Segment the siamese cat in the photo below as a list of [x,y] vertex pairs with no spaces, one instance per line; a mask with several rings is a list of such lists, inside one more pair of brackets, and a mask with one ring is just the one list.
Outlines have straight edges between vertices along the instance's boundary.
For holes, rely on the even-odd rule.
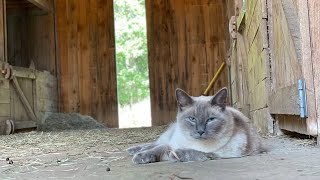
[[213,96],[204,96],[194,97],[189,95],[184,91],[180,89],[176,89],[176,98],[178,105],[178,110],[176,120],[159,138],[156,142],[132,147],[127,150],[130,155],[133,155],[132,163],[139,164],[152,163],[162,161],[200,161],[224,158],[232,158],[253,155],[264,151],[261,145],[260,137],[248,118],[239,111],[232,107],[226,106],[227,92],[227,88],[222,88]]

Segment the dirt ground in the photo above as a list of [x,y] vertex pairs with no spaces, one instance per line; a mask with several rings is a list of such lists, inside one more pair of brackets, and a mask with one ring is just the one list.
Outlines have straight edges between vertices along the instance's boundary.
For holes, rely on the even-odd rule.
[[92,180],[97,179],[117,180],[122,179],[134,180],[149,179],[167,179],[171,180],[188,179],[244,179],[248,180],[269,179],[320,179],[320,149],[316,146],[314,140],[306,140],[289,138],[284,136],[276,137],[265,137],[264,142],[271,151],[266,154],[242,158],[218,160],[200,162],[178,163],[166,162],[144,165],[134,165],[131,161],[131,157],[125,153],[125,149],[134,144],[145,142],[149,142],[155,140],[166,127],[156,127],[154,128],[126,129],[108,129],[78,130],[54,132],[42,132],[36,131],[5,136],[0,136],[0,179],[88,179]]

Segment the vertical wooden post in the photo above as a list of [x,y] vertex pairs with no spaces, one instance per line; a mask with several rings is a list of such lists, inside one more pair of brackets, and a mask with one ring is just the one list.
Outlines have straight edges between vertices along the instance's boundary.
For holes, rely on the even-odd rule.
[[320,92],[320,31],[319,27],[320,21],[320,1],[316,0],[309,0],[308,3],[309,15],[310,27],[311,45],[312,51],[311,49],[312,54],[311,55],[313,67],[314,89],[315,94],[316,112],[317,127],[318,141],[317,141],[319,146],[320,142]]
[[0,61],[6,61],[6,15],[5,0],[0,0]]
[[[310,38],[310,25],[309,18],[308,1],[298,1],[299,11],[298,10],[300,20],[299,21],[300,25],[301,41],[301,46],[302,70],[303,76],[305,80],[306,85],[307,97],[308,97],[307,101],[308,117],[307,121],[308,127],[307,125],[307,130],[309,134],[317,134],[318,129],[317,124],[315,95],[314,78],[312,63],[312,52]],[[319,28],[319,26],[316,27]]]

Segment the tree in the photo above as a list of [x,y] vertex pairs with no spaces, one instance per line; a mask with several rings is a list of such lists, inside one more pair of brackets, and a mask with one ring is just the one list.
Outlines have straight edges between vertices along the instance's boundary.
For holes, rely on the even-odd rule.
[[148,62],[146,28],[145,4],[144,0],[114,0],[115,27],[116,41],[116,60],[117,68],[118,90],[118,99],[121,106],[134,103],[142,100],[149,96]]

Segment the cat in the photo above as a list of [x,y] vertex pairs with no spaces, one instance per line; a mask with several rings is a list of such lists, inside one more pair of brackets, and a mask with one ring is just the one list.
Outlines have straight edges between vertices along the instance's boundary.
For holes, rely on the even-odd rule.
[[132,163],[141,164],[152,163],[162,161],[200,161],[224,158],[234,158],[257,154],[265,151],[261,143],[260,137],[248,118],[236,109],[226,105],[227,95],[227,88],[222,88],[213,96],[203,96],[195,97],[191,96],[181,89],[176,89],[176,99],[178,104],[177,121],[170,125],[168,129],[159,137],[157,141],[153,143],[140,145],[129,148],[127,151],[130,155],[133,155]]

